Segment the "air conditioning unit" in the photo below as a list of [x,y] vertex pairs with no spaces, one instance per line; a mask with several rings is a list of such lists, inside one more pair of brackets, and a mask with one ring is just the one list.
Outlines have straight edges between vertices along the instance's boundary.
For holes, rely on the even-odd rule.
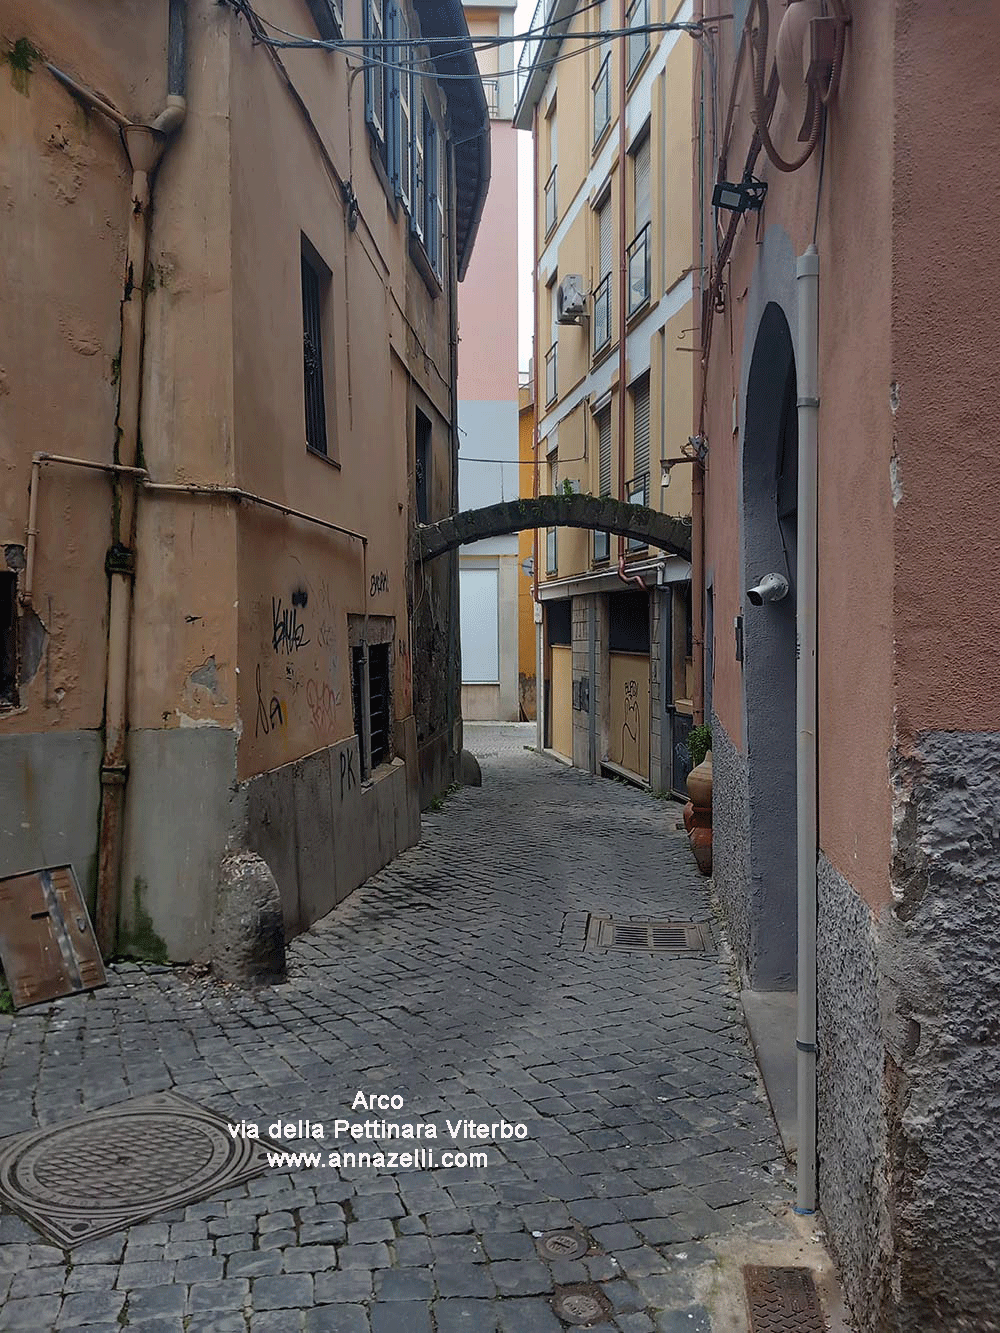
[[580,324],[587,312],[587,294],[583,287],[583,279],[581,275],[567,275],[560,283],[557,290],[557,307],[556,318],[558,324]]

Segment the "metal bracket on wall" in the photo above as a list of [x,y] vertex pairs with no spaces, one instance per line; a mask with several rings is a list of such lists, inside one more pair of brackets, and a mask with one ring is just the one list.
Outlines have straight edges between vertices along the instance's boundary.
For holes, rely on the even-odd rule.
[[743,620],[742,614],[734,617],[733,625],[735,644],[735,657],[737,662],[742,663],[744,659],[744,643]]

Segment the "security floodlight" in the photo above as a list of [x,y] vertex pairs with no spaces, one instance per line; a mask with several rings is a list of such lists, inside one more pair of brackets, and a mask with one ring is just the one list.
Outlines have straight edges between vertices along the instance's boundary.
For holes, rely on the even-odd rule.
[[757,211],[762,207],[767,190],[767,183],[759,180],[752,176],[747,176],[738,184],[722,181],[718,182],[713,190],[712,203],[714,207],[727,209],[741,215],[748,210]]

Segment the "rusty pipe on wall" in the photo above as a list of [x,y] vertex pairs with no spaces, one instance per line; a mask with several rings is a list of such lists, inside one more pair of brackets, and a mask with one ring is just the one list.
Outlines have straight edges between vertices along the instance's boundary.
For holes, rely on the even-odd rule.
[[26,609],[33,605],[33,591],[38,529],[37,524],[38,498],[42,465],[48,463],[73,466],[110,473],[125,473],[143,477],[147,475],[144,468],[79,459],[45,452],[38,452],[33,455],[29,488],[29,512],[26,530],[26,548],[25,577],[19,600]]

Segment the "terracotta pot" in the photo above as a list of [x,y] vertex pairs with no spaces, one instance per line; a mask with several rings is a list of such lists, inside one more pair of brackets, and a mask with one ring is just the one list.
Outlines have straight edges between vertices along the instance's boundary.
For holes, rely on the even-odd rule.
[[689,834],[696,829],[712,829],[712,812],[710,808],[693,806],[691,820],[688,830]]
[[694,808],[693,803],[689,800],[683,808],[683,818],[685,829],[689,834],[693,825],[694,813]]
[[699,870],[706,876],[712,874],[712,833],[711,828],[702,828],[696,827],[691,831],[690,842]]
[[702,762],[693,769],[687,778],[687,788],[694,808],[711,808],[712,800],[712,758],[710,750]]

